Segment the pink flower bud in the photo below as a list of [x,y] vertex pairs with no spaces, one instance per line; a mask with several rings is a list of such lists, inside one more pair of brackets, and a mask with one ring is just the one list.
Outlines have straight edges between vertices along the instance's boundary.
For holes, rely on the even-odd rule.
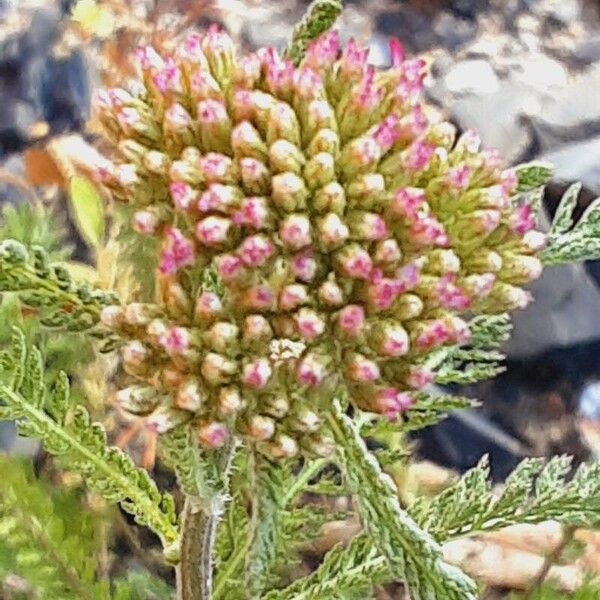
[[348,277],[354,279],[368,279],[372,269],[372,261],[368,252],[360,246],[356,244],[351,244],[346,246],[336,254],[336,260],[339,271],[342,276]]
[[457,191],[463,191],[468,188],[471,176],[471,171],[469,167],[465,165],[459,165],[448,170],[445,176],[446,181],[450,188]]
[[470,298],[456,285],[456,276],[453,274],[448,274],[441,277],[437,282],[435,290],[437,300],[442,307],[458,310],[465,310],[470,306],[471,302]]
[[270,227],[272,220],[267,199],[263,197],[248,197],[243,200],[241,204],[240,209],[233,214],[233,222],[239,225],[245,225],[253,229],[258,230],[268,229]]
[[242,378],[243,384],[252,389],[261,389],[265,387],[272,375],[272,369],[269,360],[265,358],[260,358],[244,366]]
[[313,254],[311,250],[305,250],[294,255],[291,261],[291,268],[296,278],[297,279],[304,282],[308,282],[312,281],[316,274],[318,266]]
[[324,333],[325,329],[325,322],[317,313],[310,309],[303,308],[298,311],[295,317],[296,325],[299,334],[304,340],[312,341]]
[[200,170],[204,178],[207,183],[235,183],[235,166],[231,158],[220,153],[209,152],[201,157],[199,163]]
[[351,211],[347,216],[347,220],[352,238],[357,240],[372,241],[376,241],[384,239],[388,236],[388,229],[385,221],[379,214],[362,211]]
[[346,374],[350,380],[360,383],[367,383],[375,381],[379,379],[381,375],[379,367],[376,362],[368,359],[364,356],[360,354],[353,354],[347,359],[346,366]]
[[259,133],[249,121],[242,121],[232,130],[231,137],[231,142],[234,153],[240,157],[250,157],[261,160],[265,160],[267,153],[267,149],[265,144]]
[[333,280],[326,280],[319,288],[318,292],[320,303],[324,306],[330,308],[336,308],[340,306],[344,303],[344,293],[341,287]]
[[161,254],[159,265],[160,272],[165,275],[172,275],[180,269],[193,263],[194,262],[195,254],[193,243],[185,237],[179,229],[171,227],[165,231],[165,242]]
[[311,244],[311,227],[309,217],[303,214],[291,214],[286,217],[281,224],[279,232],[281,240],[286,247],[293,251],[300,249]]
[[435,152],[435,148],[434,146],[423,141],[417,141],[410,146],[406,152],[404,160],[404,166],[409,172],[414,173],[425,170],[428,166]]
[[279,306],[280,310],[287,311],[295,310],[304,304],[308,302],[309,298],[306,286],[299,284],[292,284],[284,287],[280,295],[279,302]]
[[336,213],[330,212],[326,216],[319,220],[318,225],[319,241],[322,246],[329,250],[337,248],[345,242],[349,236],[349,230],[347,226]]
[[269,417],[261,415],[253,415],[248,424],[248,436],[257,441],[264,441],[269,439],[275,434],[275,423],[273,419]]
[[198,429],[198,439],[201,445],[210,449],[221,447],[225,443],[229,436],[229,431],[226,425],[216,422],[211,422],[201,425]]
[[159,220],[155,213],[147,210],[141,210],[135,212],[132,219],[132,227],[138,234],[150,236],[155,234],[159,223]]
[[338,325],[341,331],[347,335],[356,336],[360,334],[365,325],[365,316],[364,309],[359,305],[348,305],[341,310],[338,317]]
[[239,206],[241,196],[241,192],[237,187],[213,183],[209,187],[199,198],[197,206],[198,210],[202,213],[215,211],[227,213]]
[[215,260],[217,271],[220,278],[226,283],[234,281],[243,273],[244,267],[243,263],[237,256],[229,254],[224,254],[216,257]]
[[210,352],[205,355],[200,368],[201,374],[209,385],[217,386],[228,382],[232,376],[237,372],[237,367],[236,363],[215,352]]
[[231,238],[232,222],[230,219],[214,216],[210,216],[199,222],[196,227],[196,237],[203,245],[211,247],[219,247],[226,243]]
[[397,324],[386,323],[374,337],[375,347],[378,352],[385,356],[394,357],[402,356],[408,352],[409,344],[408,334],[402,326]]
[[262,341],[270,340],[274,335],[268,320],[263,316],[258,314],[245,316],[243,330],[243,337],[245,342]]
[[409,409],[413,403],[412,397],[409,393],[400,391],[392,387],[379,390],[375,396],[374,403],[374,409],[390,420],[395,420],[398,416]]
[[422,208],[426,203],[426,199],[425,190],[417,188],[400,188],[395,193],[391,205],[391,209],[395,215],[405,218],[411,221],[415,220]]
[[219,401],[218,399],[219,414],[223,417],[228,417],[238,412],[243,406],[243,400],[237,387],[233,386],[229,386],[227,387],[223,387],[219,392]]
[[364,68],[365,68],[369,51],[368,48],[359,48],[353,39],[351,39],[342,50],[342,53],[340,63],[340,70],[343,77],[347,80],[355,80],[362,75]]
[[245,238],[238,249],[238,253],[242,262],[249,267],[259,267],[264,265],[273,254],[275,250],[273,243],[264,235],[257,234]]
[[124,311],[122,307],[114,305],[110,306],[107,306],[102,309],[100,315],[100,319],[103,325],[111,329],[116,330],[123,324],[124,320]]
[[175,132],[181,132],[186,130],[192,125],[192,121],[191,117],[184,107],[178,103],[174,103],[166,110],[164,120],[165,118],[165,125],[168,130]]
[[272,198],[274,203],[283,210],[290,212],[305,208],[305,203],[308,193],[302,178],[295,174],[290,172],[276,174],[272,180]]
[[297,380],[301,385],[305,385],[309,387],[315,387],[322,383],[327,374],[326,368],[321,358],[314,353],[309,352],[299,361],[296,374]]
[[442,320],[432,320],[419,323],[414,336],[414,342],[418,350],[425,351],[429,350],[437,346],[447,343],[451,338],[452,333],[446,323]]
[[196,202],[198,194],[192,187],[185,183],[177,181],[170,184],[169,189],[173,203],[178,210],[186,211]]
[[202,292],[196,301],[195,312],[196,317],[199,321],[210,320],[217,317],[222,313],[223,307],[220,299],[218,295],[212,292]]
[[535,218],[531,206],[527,204],[524,204],[514,210],[509,219],[509,224],[511,231],[517,235],[522,236],[535,228]]
[[463,279],[461,283],[463,288],[465,289],[469,296],[478,299],[484,298],[490,294],[496,280],[496,276],[492,273],[487,273],[483,274],[476,274],[470,275]]
[[168,355],[177,356],[183,355],[189,350],[191,343],[191,335],[190,330],[183,327],[174,326],[167,330],[167,331],[160,341],[162,347]]
[[337,31],[331,30],[317,38],[308,44],[303,63],[315,70],[322,70],[330,68],[336,59],[339,51],[339,41]]
[[434,379],[434,374],[429,370],[420,366],[411,366],[406,379],[406,384],[415,389],[421,389],[433,383]]
[[205,399],[200,387],[199,383],[196,377],[190,376],[183,381],[177,391],[175,400],[177,408],[194,412],[200,410]]
[[377,264],[388,266],[387,265],[395,265],[402,257],[401,251],[397,241],[394,239],[387,239],[378,242],[375,246],[374,255],[374,259]]
[[152,80],[158,91],[164,94],[168,92],[182,92],[181,77],[180,73],[173,59],[169,57],[164,62],[163,67],[153,75]]
[[221,321],[214,324],[205,334],[205,341],[212,350],[224,353],[226,352],[236,345],[239,332],[238,326],[225,321]]
[[398,38],[390,38],[389,43],[390,59],[392,67],[399,67],[403,63],[405,56],[403,47]]
[[137,340],[135,340],[128,343],[124,346],[122,351],[124,363],[128,366],[140,366],[149,358],[151,354],[149,349],[141,342]]
[[275,301],[275,295],[273,289],[265,285],[259,285],[250,288],[244,292],[242,303],[244,307],[249,310],[263,311],[267,311],[273,308]]

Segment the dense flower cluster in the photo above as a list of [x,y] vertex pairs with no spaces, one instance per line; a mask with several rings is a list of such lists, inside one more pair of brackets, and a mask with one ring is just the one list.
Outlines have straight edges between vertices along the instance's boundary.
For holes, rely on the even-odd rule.
[[[368,63],[367,51],[351,41],[341,49],[334,31],[313,42],[298,68],[269,48],[238,59],[231,38],[215,28],[203,36],[192,35],[170,56],[160,56],[152,47],[139,50],[140,81],[129,88],[103,91],[95,98],[99,117],[121,158],[97,170],[96,178],[135,209],[132,226],[140,234],[162,239],[157,277],[161,302],[105,308],[103,322],[131,340],[123,350],[124,368],[137,382],[117,395],[125,409],[148,416],[148,423],[160,431],[185,418],[196,418],[199,440],[208,447],[217,447],[233,432],[253,441],[273,457],[293,456],[300,451],[326,455],[333,446],[322,430],[322,415],[336,389],[343,385],[356,406],[394,419],[413,404],[414,392],[431,382],[433,375],[421,366],[425,355],[442,345],[466,343],[470,334],[464,315],[524,308],[531,296],[519,286],[539,276],[542,266],[534,254],[544,245],[544,236],[535,230],[530,208],[514,204],[515,172],[503,169],[495,151],[480,151],[478,136],[469,131],[456,140],[453,125],[433,119],[420,99],[425,71],[424,60],[405,60],[399,43],[391,41],[391,68],[380,72]],[[201,286],[202,270],[212,263],[222,283],[222,294]]]

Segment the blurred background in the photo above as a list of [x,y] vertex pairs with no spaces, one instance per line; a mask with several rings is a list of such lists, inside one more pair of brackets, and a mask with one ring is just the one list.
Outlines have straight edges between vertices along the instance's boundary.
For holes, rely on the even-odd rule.
[[[498,149],[510,164],[533,160],[550,161],[555,167],[555,176],[545,192],[544,201],[549,218],[569,183],[582,181],[578,215],[600,192],[600,0],[349,0],[338,25],[343,39],[353,37],[370,46],[370,62],[383,67],[389,62],[387,44],[390,37],[399,37],[409,55],[423,54],[432,65],[426,88],[430,103],[439,106],[460,129],[477,128],[486,146]],[[65,182],[69,172],[69,154],[89,151],[95,135],[88,125],[91,91],[101,85],[113,85],[131,74],[130,53],[140,43],[160,44],[193,27],[203,28],[214,21],[222,25],[246,50],[268,45],[282,47],[308,3],[295,0],[0,0],[0,201],[5,217],[24,203],[40,202],[49,207],[63,225],[78,262],[92,260],[65,206]],[[495,380],[463,391],[482,400],[482,410],[462,413],[420,434],[415,446],[418,458],[461,472],[473,465],[483,453],[491,453],[493,476],[499,482],[524,456],[569,453],[583,460],[600,453],[600,264],[550,268],[534,286],[535,304],[515,317],[515,332],[507,347],[507,371]],[[33,448],[18,440],[10,428],[0,431],[0,447],[15,452],[32,452]]]

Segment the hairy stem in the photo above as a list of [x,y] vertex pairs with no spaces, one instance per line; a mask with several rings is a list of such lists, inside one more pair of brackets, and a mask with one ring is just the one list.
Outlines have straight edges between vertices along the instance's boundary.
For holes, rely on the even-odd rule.
[[[200,490],[204,492],[211,492],[204,496],[187,495],[181,517],[182,522],[181,527],[180,560],[176,570],[177,600],[211,600],[213,583],[214,549],[217,527],[223,511],[228,492],[229,472],[236,446],[232,440],[222,450],[214,464],[218,481],[213,481],[210,490]],[[198,453],[198,448],[193,449]]]
[[220,509],[208,511],[199,506],[193,499],[188,497],[185,502],[182,518],[182,530],[180,562],[177,569],[177,600],[210,600],[212,592],[212,584],[213,548],[217,524],[220,516]]

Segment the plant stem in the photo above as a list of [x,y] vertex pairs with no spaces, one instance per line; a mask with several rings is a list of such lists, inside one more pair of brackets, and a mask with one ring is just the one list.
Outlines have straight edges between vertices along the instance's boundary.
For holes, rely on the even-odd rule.
[[212,575],[213,559],[212,554],[217,525],[221,510],[216,507],[211,510],[207,510],[208,507],[201,507],[193,498],[187,497],[185,503],[182,519],[181,556],[177,571],[177,600],[210,600],[212,592]]
[[180,561],[176,569],[177,600],[212,600],[214,546],[218,524],[223,513],[224,505],[228,496],[229,473],[236,446],[235,441],[230,441],[214,460],[218,481],[214,481],[215,486],[205,490],[208,494],[202,497],[187,495],[181,517],[181,530]]

